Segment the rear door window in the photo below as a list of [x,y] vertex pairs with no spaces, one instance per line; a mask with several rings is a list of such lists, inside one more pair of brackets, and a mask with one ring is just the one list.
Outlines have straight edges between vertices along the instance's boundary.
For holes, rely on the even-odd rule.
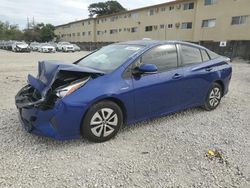
[[197,64],[202,62],[202,58],[201,56],[200,49],[198,48],[193,47],[186,45],[181,45],[181,50],[182,62],[184,66],[188,65]]

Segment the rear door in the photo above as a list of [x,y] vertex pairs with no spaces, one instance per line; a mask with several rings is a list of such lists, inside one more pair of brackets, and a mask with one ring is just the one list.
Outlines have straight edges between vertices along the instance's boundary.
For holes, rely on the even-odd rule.
[[187,102],[186,106],[200,105],[204,103],[207,92],[209,87],[210,87],[212,74],[214,72],[214,68],[210,62],[210,58],[205,50],[191,45],[181,44],[179,46],[181,57],[181,66],[183,67],[184,77],[183,84],[184,82],[184,89],[186,93]]

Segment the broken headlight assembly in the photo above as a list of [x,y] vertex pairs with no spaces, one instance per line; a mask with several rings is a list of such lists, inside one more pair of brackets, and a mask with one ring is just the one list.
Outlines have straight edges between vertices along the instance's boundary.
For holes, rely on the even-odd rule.
[[88,77],[88,79],[80,80],[75,81],[66,86],[63,86],[56,89],[55,92],[57,97],[62,98],[68,95],[69,95],[84,85],[89,79]]

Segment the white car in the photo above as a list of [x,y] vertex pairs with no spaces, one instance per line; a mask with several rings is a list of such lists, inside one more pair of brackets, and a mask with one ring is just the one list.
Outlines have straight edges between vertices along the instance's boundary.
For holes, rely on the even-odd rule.
[[74,48],[74,51],[80,51],[81,50],[79,46],[75,44],[73,44]]
[[50,52],[54,53],[56,52],[56,51],[55,47],[48,43],[44,43],[40,44],[40,46],[38,48],[38,52],[47,53],[52,53]]
[[40,45],[40,43],[36,42],[32,42],[31,44],[30,42],[30,47],[32,51],[38,51],[38,49]]
[[68,42],[59,42],[57,45],[57,47],[58,51],[69,52],[74,52],[75,51],[74,48],[73,44],[72,44]]
[[12,51],[15,52],[30,52],[30,48],[28,44],[24,42],[14,42],[12,45]]

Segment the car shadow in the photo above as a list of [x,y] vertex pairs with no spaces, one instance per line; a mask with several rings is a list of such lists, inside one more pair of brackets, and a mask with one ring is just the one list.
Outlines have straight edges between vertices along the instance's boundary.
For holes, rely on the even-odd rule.
[[[121,135],[121,137],[116,137],[107,142],[103,143],[96,143],[90,142],[85,139],[78,139],[62,141],[56,140],[51,138],[34,135],[26,132],[22,127],[19,121],[17,112],[12,112],[9,119],[5,121],[9,121],[11,125],[8,129],[9,134],[3,133],[4,137],[6,138],[2,138],[11,142],[17,142],[11,145],[26,147],[30,149],[33,148],[40,151],[40,152],[45,151],[58,149],[62,148],[67,150],[72,147],[80,147],[89,146],[95,144],[108,144],[108,142],[117,142],[117,139],[122,138],[122,135],[128,132],[136,132],[136,129],[140,129],[149,126],[153,124],[160,124],[171,119],[176,118],[181,115],[186,116],[191,116],[195,113],[206,113],[206,111],[199,107],[194,107],[174,113],[169,114],[161,117],[151,119],[130,125],[126,125],[122,127],[118,135]],[[0,132],[5,130],[2,129],[4,128],[0,128]]]

